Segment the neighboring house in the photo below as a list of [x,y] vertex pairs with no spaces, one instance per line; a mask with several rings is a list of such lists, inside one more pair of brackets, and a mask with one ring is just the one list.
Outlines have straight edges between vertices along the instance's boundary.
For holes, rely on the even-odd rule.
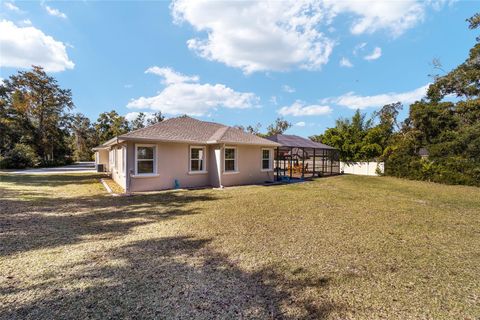
[[275,178],[273,169],[274,163],[274,150],[279,144],[235,128],[216,123],[203,121],[184,116],[165,120],[156,124],[118,136],[95,148],[96,165],[103,165],[105,171],[109,171],[116,182],[128,192],[148,191],[177,188],[189,188],[210,186],[217,187],[272,182]]

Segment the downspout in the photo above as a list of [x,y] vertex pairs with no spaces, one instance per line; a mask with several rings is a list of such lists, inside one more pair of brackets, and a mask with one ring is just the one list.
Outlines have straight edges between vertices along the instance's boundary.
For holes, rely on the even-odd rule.
[[217,165],[217,170],[219,187],[221,188],[225,188],[224,187],[222,183],[222,150],[224,149],[225,145],[226,144],[222,144],[219,149],[215,149],[215,158]]

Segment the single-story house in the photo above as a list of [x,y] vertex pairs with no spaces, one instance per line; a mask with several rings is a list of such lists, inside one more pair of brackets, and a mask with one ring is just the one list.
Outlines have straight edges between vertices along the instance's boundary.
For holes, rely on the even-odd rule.
[[97,167],[111,173],[113,179],[127,192],[149,191],[175,188],[216,187],[273,182],[275,178],[274,165],[274,150],[281,144],[245,132],[239,129],[212,122],[202,121],[190,117],[184,116],[166,120],[116,137],[95,148],[95,159]]

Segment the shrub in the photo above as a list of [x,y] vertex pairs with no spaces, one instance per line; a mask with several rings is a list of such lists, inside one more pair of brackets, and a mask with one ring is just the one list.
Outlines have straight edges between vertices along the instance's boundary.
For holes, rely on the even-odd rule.
[[21,143],[15,145],[13,149],[7,152],[0,162],[0,167],[8,169],[21,169],[29,167],[32,167],[36,165],[38,161],[38,157],[32,147]]

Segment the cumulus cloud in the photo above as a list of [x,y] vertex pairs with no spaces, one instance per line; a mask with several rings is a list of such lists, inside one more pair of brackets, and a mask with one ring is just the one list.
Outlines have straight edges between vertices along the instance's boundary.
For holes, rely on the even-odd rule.
[[339,64],[342,67],[346,67],[350,68],[354,66],[353,65],[348,58],[343,57],[340,61]]
[[298,100],[293,103],[293,104],[289,106],[285,106],[281,108],[277,111],[280,115],[287,116],[289,115],[294,116],[307,116],[324,115],[328,114],[332,112],[332,107],[325,105],[307,105],[303,102]]
[[295,88],[293,88],[287,85],[283,85],[282,88],[283,91],[289,93],[294,93],[296,91]]
[[9,10],[17,12],[21,12],[20,8],[13,4],[14,3],[8,2],[4,2],[4,6]]
[[381,57],[382,53],[382,51],[380,47],[375,47],[372,53],[368,55],[364,56],[364,59],[369,61],[374,60],[375,60]]
[[64,19],[67,19],[67,15],[59,10],[55,8],[50,7],[47,5],[45,5],[45,9],[49,15],[57,17]]
[[368,2],[355,0],[344,0],[340,1],[334,0],[325,0],[329,5],[332,15],[337,15],[343,13],[353,14],[354,18],[350,28],[351,34],[357,34],[372,33],[381,30],[386,30],[394,36],[399,36],[407,30],[413,27],[418,23],[424,20],[425,11],[429,3],[418,0],[386,1],[383,0],[369,1]]
[[340,96],[323,99],[321,103],[328,103],[346,107],[352,109],[364,109],[372,107],[380,107],[384,105],[400,101],[405,104],[412,103],[424,97],[430,84],[426,85],[410,91],[401,93],[387,93],[369,96],[364,96],[358,95],[353,92],[350,92]]
[[172,115],[185,114],[197,116],[201,116],[206,114],[212,110],[216,110],[220,108],[241,109],[255,107],[258,103],[259,99],[255,94],[246,92],[238,92],[230,88],[223,84],[204,84],[198,83],[199,79],[198,76],[185,76],[169,68],[160,68],[156,69],[154,67],[147,69],[148,73],[156,74],[162,77],[165,88],[156,95],[151,97],[141,97],[130,101],[126,107],[133,108],[159,110],[163,113]]
[[223,2],[176,0],[171,6],[174,19],[177,23],[188,22],[198,31],[206,33],[206,38],[195,38],[188,40],[187,44],[189,48],[200,56],[209,60],[221,62],[229,66],[242,69],[245,74],[260,71],[285,71],[293,68],[310,69],[318,70],[323,65],[327,63],[335,42],[326,37],[317,27],[320,22],[327,19],[320,2],[312,1],[227,1]]
[[22,27],[16,26],[13,22],[6,20],[0,20],[0,45],[2,49],[2,57],[0,60],[0,67],[29,68],[32,64],[42,66],[46,71],[53,72],[57,72],[75,68],[74,64],[68,57],[65,44],[44,33],[40,30],[32,26]]
[[175,71],[172,69],[168,67],[161,68],[157,66],[155,66],[148,68],[145,72],[145,73],[154,74],[159,76],[163,78],[163,83],[166,84],[171,84],[185,82],[196,82],[200,79],[197,75],[191,76],[187,76]]
[[305,127],[306,125],[307,124],[303,121],[301,121],[296,123],[293,125],[300,127]]
[[367,2],[355,0],[301,0],[279,1],[216,1],[200,0],[196,1],[182,0],[174,0],[171,6],[174,21],[179,24],[185,22],[194,27],[200,36],[187,40],[187,47],[200,56],[209,60],[223,63],[229,66],[241,69],[247,74],[260,71],[282,71],[296,69],[318,70],[327,63],[335,44],[334,40],[325,35],[339,16],[349,19],[351,34],[359,34],[372,33],[383,30],[396,37],[424,20],[427,8],[432,7],[438,8],[443,5],[443,1],[402,0],[398,1],[372,0]]

